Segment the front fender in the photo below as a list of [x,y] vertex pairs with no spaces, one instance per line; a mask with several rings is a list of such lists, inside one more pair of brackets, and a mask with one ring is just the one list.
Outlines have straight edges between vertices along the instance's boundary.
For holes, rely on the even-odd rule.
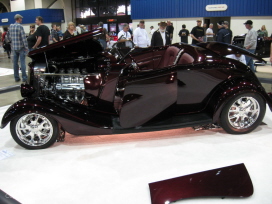
[[272,100],[265,91],[264,89],[258,81],[253,80],[251,81],[247,79],[243,79],[239,78],[241,79],[233,79],[226,82],[220,86],[220,87],[213,96],[208,105],[209,112],[213,112],[213,122],[215,123],[219,121],[220,115],[225,104],[234,96],[240,93],[247,91],[258,93],[264,100],[269,106],[271,110],[272,108]]
[[112,123],[111,116],[94,110],[84,105],[76,104],[62,100],[58,101],[54,101],[49,99],[41,98],[27,98],[17,102],[10,106],[3,116],[1,123],[1,128],[3,128],[12,120],[18,116],[23,114],[32,113],[41,113],[49,116],[53,118],[60,123],[63,128],[68,132],[74,134],[110,134],[112,131]]

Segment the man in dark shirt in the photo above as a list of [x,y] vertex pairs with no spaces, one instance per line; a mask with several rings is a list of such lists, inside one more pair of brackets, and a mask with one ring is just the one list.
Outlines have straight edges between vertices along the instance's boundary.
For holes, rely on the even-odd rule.
[[216,36],[216,40],[217,42],[228,43],[231,41],[230,37],[231,37],[230,33],[228,29],[225,29],[224,25],[224,21],[220,21],[216,24],[218,25],[218,31]]
[[172,43],[173,34],[174,30],[173,23],[172,25],[171,21],[167,21],[167,23],[166,32],[167,30],[170,35],[170,39]]
[[224,25],[225,29],[227,29],[229,32],[230,33],[229,42],[226,42],[230,44],[231,44],[233,35],[232,32],[232,31],[229,27],[229,22],[228,21],[224,21]]
[[182,28],[179,33],[180,39],[181,37],[181,42],[185,43],[189,43],[188,42],[189,31],[186,29],[186,25],[184,24],[183,23]]
[[199,18],[199,20],[197,20],[197,26],[194,27],[191,32],[191,36],[193,40],[192,39],[192,44],[195,44],[203,41],[203,36],[205,36],[204,29],[205,28],[201,27],[202,22]]
[[47,26],[43,25],[43,18],[41,16],[37,16],[39,17],[36,17],[36,21],[35,21],[38,26],[38,27],[35,33],[36,33],[37,39],[36,43],[33,47],[33,49],[34,49],[45,46],[49,44],[50,32],[49,28]]

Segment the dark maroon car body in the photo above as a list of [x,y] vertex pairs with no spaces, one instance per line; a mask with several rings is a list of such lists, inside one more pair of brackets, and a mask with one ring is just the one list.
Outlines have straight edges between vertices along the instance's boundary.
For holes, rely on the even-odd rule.
[[[1,127],[4,128],[10,121],[17,120],[19,116],[32,113],[42,114],[49,117],[55,121],[61,129],[75,135],[90,135],[150,131],[165,129],[186,127],[212,123],[220,123],[220,117],[227,102],[235,96],[245,92],[257,94],[262,101],[272,107],[271,99],[262,86],[253,72],[245,65],[238,61],[224,57],[225,55],[237,53],[247,54],[260,60],[257,56],[231,45],[214,42],[200,44],[196,46],[185,44],[174,44],[169,46],[142,48],[120,48],[116,47],[110,51],[104,51],[95,37],[100,34],[101,30],[94,30],[60,42],[33,51],[28,54],[34,60],[29,65],[29,78],[27,83],[21,85],[21,92],[24,99],[17,102],[8,109],[2,120]],[[44,148],[48,145],[35,146],[33,148]],[[23,146],[32,148],[33,144]],[[14,134],[21,130],[13,130]],[[14,122],[14,127],[18,124]]]

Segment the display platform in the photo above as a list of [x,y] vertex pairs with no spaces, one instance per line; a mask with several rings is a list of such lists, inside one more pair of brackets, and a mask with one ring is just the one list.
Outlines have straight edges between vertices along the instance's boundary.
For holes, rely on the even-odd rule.
[[[20,202],[28,204],[57,204],[61,203],[70,204],[80,203],[85,204],[151,204],[148,183],[181,176],[198,172],[236,164],[244,163],[252,180],[254,189],[253,197],[245,198],[195,198],[180,200],[175,204],[244,204],[254,204],[258,203],[270,204],[272,199],[272,166],[271,162],[272,154],[272,114],[267,106],[267,110],[264,121],[267,125],[262,125],[250,134],[242,135],[231,135],[226,133],[221,129],[195,131],[191,128],[187,128],[155,132],[116,135],[84,136],[75,136],[67,134],[65,142],[55,143],[52,147],[42,150],[27,150],[17,145],[10,135],[9,127],[0,130],[0,151],[7,151],[7,156],[0,161],[0,188]],[[8,107],[8,106],[0,107],[0,119]]]

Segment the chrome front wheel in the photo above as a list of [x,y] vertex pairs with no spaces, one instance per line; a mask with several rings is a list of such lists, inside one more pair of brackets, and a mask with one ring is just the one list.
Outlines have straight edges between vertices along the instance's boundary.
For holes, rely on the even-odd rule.
[[11,125],[10,127],[12,136],[17,143],[23,147],[27,148],[28,149],[40,149],[45,148],[50,146],[56,141],[59,131],[58,125],[57,122],[48,116],[42,114],[34,113],[30,113],[18,117],[11,121]]

